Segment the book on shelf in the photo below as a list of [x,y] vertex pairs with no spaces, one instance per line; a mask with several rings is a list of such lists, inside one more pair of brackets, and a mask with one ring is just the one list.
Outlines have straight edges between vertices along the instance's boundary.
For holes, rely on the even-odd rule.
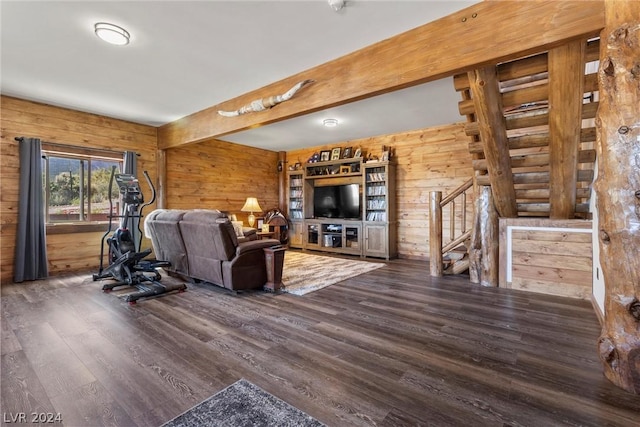
[[367,215],[367,221],[382,221],[382,222],[386,221],[386,212],[383,212],[375,211],[373,212],[368,212]]
[[386,195],[385,187],[383,186],[371,186],[367,188],[367,195],[370,196],[382,196]]
[[367,182],[384,182],[386,178],[386,174],[383,172],[373,172],[367,174]]
[[384,200],[379,200],[373,199],[375,200],[369,200],[367,203],[367,208],[371,210],[375,210],[386,209],[386,201]]

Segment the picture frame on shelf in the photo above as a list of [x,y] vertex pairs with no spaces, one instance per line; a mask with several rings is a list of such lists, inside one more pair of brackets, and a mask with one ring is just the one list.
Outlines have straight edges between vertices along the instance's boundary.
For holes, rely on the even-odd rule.
[[344,159],[346,159],[351,158],[352,152],[352,147],[346,147],[343,152],[342,157]]
[[346,174],[351,173],[351,166],[347,165],[345,166],[341,166],[340,169],[340,173],[342,174]]
[[258,217],[260,218],[256,218],[256,228],[259,230],[261,230],[264,224],[264,217]]
[[331,150],[331,160],[338,160],[340,159],[341,151],[341,147],[336,147]]
[[362,157],[362,152],[361,148],[358,147],[355,151],[354,156],[354,158],[358,158]]
[[330,160],[331,152],[328,150],[322,150],[320,154],[320,160],[321,162],[328,161]]
[[388,161],[390,156],[390,151],[387,150],[382,152],[382,161]]

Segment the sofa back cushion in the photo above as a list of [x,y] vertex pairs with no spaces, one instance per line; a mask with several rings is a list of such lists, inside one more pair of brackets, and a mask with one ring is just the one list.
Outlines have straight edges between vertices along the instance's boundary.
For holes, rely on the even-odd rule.
[[190,276],[222,285],[222,272],[221,263],[234,258],[238,242],[233,227],[227,217],[219,211],[207,210],[193,210],[185,213],[179,224],[180,229],[188,256]]
[[179,227],[179,222],[183,217],[186,211],[182,210],[158,209],[146,216],[144,224],[145,231],[145,235],[151,239],[156,259],[170,262],[171,266],[166,268],[170,271],[173,271],[180,274],[189,275],[188,261],[186,250]]

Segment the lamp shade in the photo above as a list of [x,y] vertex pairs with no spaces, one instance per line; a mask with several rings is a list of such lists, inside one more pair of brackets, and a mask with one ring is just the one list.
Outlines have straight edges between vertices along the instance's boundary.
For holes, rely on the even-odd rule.
[[244,205],[241,210],[241,211],[246,212],[262,212],[262,210],[258,203],[257,198],[253,197],[248,197]]

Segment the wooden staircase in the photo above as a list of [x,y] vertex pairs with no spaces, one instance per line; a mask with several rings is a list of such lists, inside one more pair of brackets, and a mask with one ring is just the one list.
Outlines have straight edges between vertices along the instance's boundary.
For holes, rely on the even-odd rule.
[[460,114],[467,117],[466,133],[471,139],[469,146],[477,186],[491,186],[500,217],[546,217],[567,219],[589,217],[589,202],[594,172],[596,131],[594,120],[598,106],[597,61],[599,57],[599,40],[577,40],[551,50],[455,76],[454,81],[455,90],[461,93]]
[[[504,218],[533,217],[560,219],[590,218],[589,205],[596,158],[596,139],[595,118],[599,103],[599,92],[597,76],[600,43],[598,39],[571,40],[563,45],[515,60],[488,66],[454,76],[454,88],[462,95],[458,110],[468,120],[464,130],[471,140],[469,146],[475,176],[443,199],[441,192],[432,192],[430,203],[430,271],[432,276],[440,276],[447,273],[458,274],[469,268],[469,253],[471,230],[466,229],[466,193],[473,186],[476,199],[482,187],[489,187],[497,215]],[[448,243],[443,243],[443,210],[450,210]],[[456,203],[465,209],[456,211],[455,199],[463,197]],[[474,212],[478,219],[481,213]]]
[[[467,220],[472,198],[468,197],[468,193],[472,189],[473,179],[469,179],[443,198],[441,191],[431,191],[430,196],[430,271],[432,276],[441,276],[445,274],[460,274],[469,268],[468,250],[470,243],[471,230],[468,226]],[[448,214],[449,233],[446,243],[443,239],[443,212]]]

